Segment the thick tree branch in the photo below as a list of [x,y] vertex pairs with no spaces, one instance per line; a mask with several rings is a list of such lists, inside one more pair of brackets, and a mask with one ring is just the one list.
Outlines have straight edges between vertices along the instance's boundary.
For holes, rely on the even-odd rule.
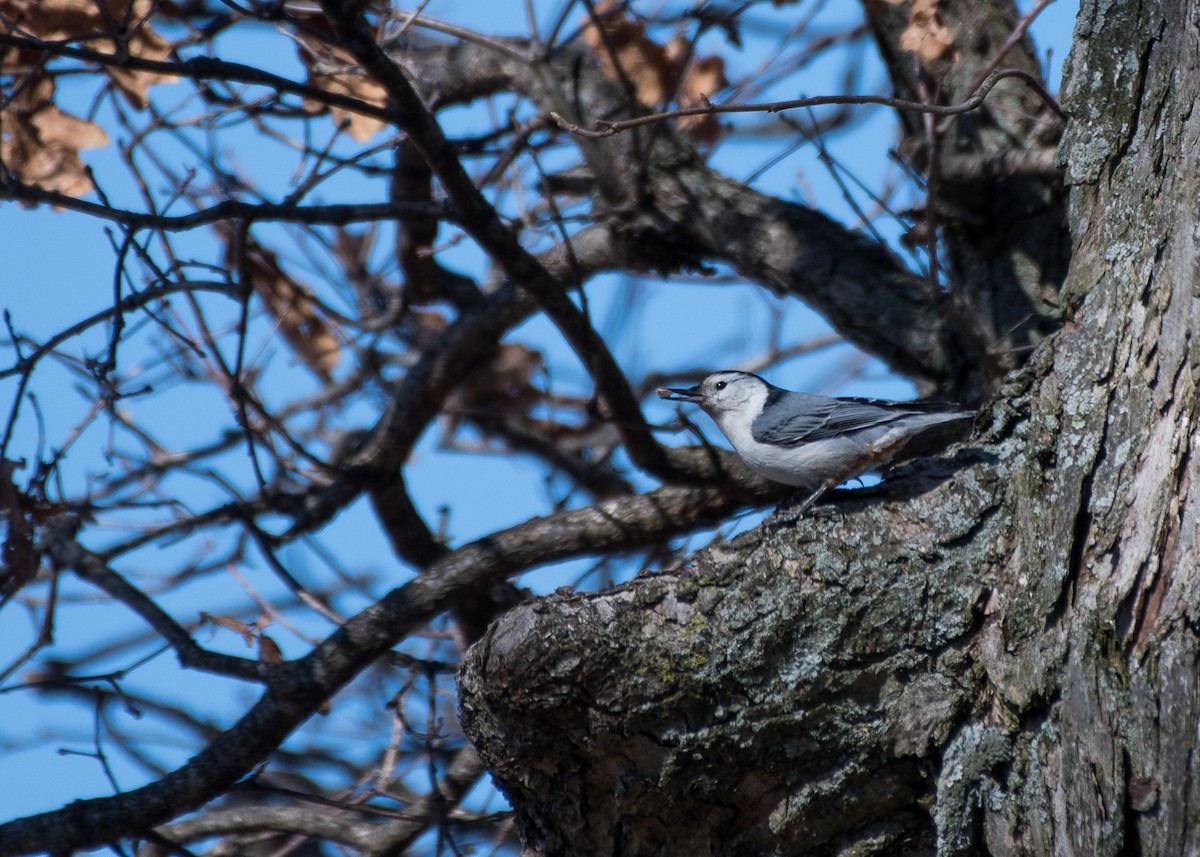
[[[186,820],[163,826],[155,831],[168,842],[186,843],[207,837],[265,832],[288,833],[321,838],[360,848],[369,841],[371,826],[354,813],[343,809],[303,805],[299,806],[248,806],[226,809],[215,809]],[[152,843],[138,851],[139,857],[168,857],[172,852],[160,843]]]
[[[968,533],[983,540],[996,537],[1003,525],[982,455],[962,453],[973,466],[931,491],[940,462],[926,464],[905,502],[883,503],[861,497],[818,516],[800,518],[784,507],[757,530],[698,552],[680,569],[646,576],[604,593],[554,596],[514,608],[469,653],[460,677],[461,707],[467,732],[514,805],[526,846],[548,856],[584,853],[672,854],[757,853],[806,854],[884,846],[932,841],[932,824],[917,808],[933,785],[920,759],[949,735],[956,717],[973,703],[977,679],[957,645],[976,627],[984,582],[963,573],[949,546]],[[914,551],[929,559],[918,574],[906,557]],[[940,667],[936,678],[911,678],[932,663]]]
[[1065,169],[1059,161],[1056,148],[1037,149],[1013,149],[990,154],[943,155],[941,162],[941,175],[944,180],[959,185],[982,184],[1000,179],[1019,177],[1037,178],[1054,181],[1061,181]]

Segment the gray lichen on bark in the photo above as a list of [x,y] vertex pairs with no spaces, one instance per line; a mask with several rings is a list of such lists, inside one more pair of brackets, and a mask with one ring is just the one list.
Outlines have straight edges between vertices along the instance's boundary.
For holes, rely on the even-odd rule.
[[956,855],[970,852],[976,843],[976,826],[985,806],[994,813],[999,810],[1004,799],[1003,769],[1012,761],[1013,751],[1004,732],[995,727],[972,723],[961,730],[947,746],[942,758],[941,770],[938,778],[936,804],[934,815],[937,832],[938,852],[942,855]]
[[[931,838],[929,818],[919,805],[932,794],[936,769],[928,761],[930,751],[943,745],[956,715],[977,709],[973,689],[981,678],[961,645],[979,623],[986,593],[962,540],[999,541],[1001,518],[991,506],[989,465],[967,450],[956,463],[912,479],[909,503],[896,506],[866,499],[797,523],[782,511],[750,533],[710,546],[677,571],[648,575],[609,592],[586,596],[557,596],[518,607],[472,651],[461,679],[463,714],[473,737],[516,808],[528,839],[544,853],[650,853],[670,842],[671,853],[759,853],[803,853],[825,845],[838,851]],[[846,535],[849,516],[874,522],[870,548]],[[546,809],[540,797],[550,792],[560,797]]]

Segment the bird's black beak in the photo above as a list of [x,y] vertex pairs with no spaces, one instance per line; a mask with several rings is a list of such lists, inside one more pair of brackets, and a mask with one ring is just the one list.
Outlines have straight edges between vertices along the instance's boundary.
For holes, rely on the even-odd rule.
[[663,399],[676,401],[697,402],[701,401],[703,397],[700,391],[699,385],[689,388],[669,388],[661,387],[656,390],[657,395]]

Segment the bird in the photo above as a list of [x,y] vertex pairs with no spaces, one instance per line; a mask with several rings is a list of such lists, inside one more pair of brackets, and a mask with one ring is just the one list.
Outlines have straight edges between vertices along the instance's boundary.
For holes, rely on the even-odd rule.
[[709,375],[691,388],[657,388],[659,398],[697,404],[711,417],[749,468],[770,480],[814,492],[802,505],[806,510],[826,490],[869,471],[935,453],[965,434],[976,412],[941,403],[854,398],[836,398],[781,389],[752,373],[726,369]]

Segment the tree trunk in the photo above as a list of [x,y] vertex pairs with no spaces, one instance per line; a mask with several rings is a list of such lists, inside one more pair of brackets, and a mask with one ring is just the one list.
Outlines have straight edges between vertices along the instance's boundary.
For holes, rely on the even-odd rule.
[[1072,117],[1062,150],[1068,168],[1073,257],[1063,296],[1065,322],[1005,384],[972,443],[953,456],[912,468],[851,500],[798,519],[783,508],[756,530],[698,552],[686,565],[603,593],[545,598],[511,610],[471,651],[461,677],[463,719],[481,755],[513,803],[529,851],[541,854],[921,854],[971,854],[1175,855],[1200,852],[1200,759],[1194,751],[1200,726],[1200,639],[1197,635],[1197,381],[1200,369],[1194,330],[1200,311],[1199,232],[1200,72],[1198,10],[1186,0],[1084,4],[1068,69],[1064,105]]

